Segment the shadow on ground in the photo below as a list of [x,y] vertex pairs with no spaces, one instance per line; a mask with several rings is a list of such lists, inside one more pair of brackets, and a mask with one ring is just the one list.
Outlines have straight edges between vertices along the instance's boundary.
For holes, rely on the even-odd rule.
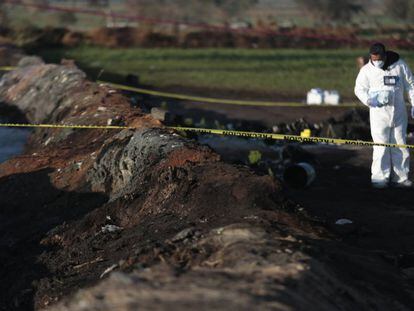
[[[48,174],[52,172],[49,168],[31,173],[11,175],[0,179],[0,234],[1,238],[0,243],[0,264],[2,268],[0,274],[2,281],[0,287],[1,299],[0,310],[30,310],[34,308],[34,297],[37,288],[48,277],[53,274],[54,267],[42,265],[40,257],[49,249],[42,244],[42,240],[51,229],[63,224],[69,224],[104,203],[107,199],[104,195],[96,193],[85,193],[67,192],[57,189],[50,183]],[[55,275],[53,279],[58,279],[60,275]],[[47,283],[41,286],[46,287]]]

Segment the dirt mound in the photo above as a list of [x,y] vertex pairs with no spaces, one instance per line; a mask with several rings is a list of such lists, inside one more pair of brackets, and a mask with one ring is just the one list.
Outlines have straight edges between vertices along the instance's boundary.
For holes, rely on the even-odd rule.
[[[164,245],[160,246],[153,256],[158,258],[159,264],[146,268],[142,267],[131,274],[113,273],[110,278],[91,289],[80,291],[72,300],[67,300],[51,310],[112,310],[117,308],[124,310],[148,309],[165,310],[194,310],[194,308],[204,310],[249,310],[253,309],[268,310],[349,310],[362,309],[367,310],[406,309],[401,304],[390,302],[388,298],[382,297],[373,299],[364,295],[369,291],[353,288],[338,278],[334,272],[325,265],[298,250],[298,246],[306,247],[306,243],[292,237],[266,232],[263,227],[247,224],[234,224],[212,230],[204,235],[192,228],[184,230]],[[364,267],[372,272],[378,267],[378,262],[370,260]],[[389,277],[390,271],[382,271],[378,276],[378,281],[382,277]],[[121,262],[116,265],[116,269],[126,263]],[[140,259],[141,264],[146,259]]]
[[84,44],[86,40],[86,35],[81,32],[71,31],[69,31],[64,34],[64,35],[61,42],[63,46],[72,47],[78,46]]
[[[384,261],[360,250],[349,248],[335,241],[320,225],[305,215],[302,208],[285,197],[280,183],[269,176],[258,176],[246,167],[223,163],[215,152],[169,130],[137,108],[131,107],[129,100],[110,88],[86,81],[83,72],[71,65],[32,64],[38,61],[21,60],[22,67],[5,75],[0,82],[0,100],[6,104],[19,107],[31,122],[46,122],[68,124],[125,124],[136,129],[126,130],[35,129],[25,154],[0,165],[0,277],[4,280],[14,280],[12,284],[0,283],[0,310],[43,308],[67,297],[56,309],[104,310],[145,308],[150,309],[186,309],[195,307],[225,309],[251,309],[257,307],[280,309],[345,309],[408,310],[412,301],[408,285],[401,275]],[[96,285],[71,297],[78,289]],[[114,271],[120,272],[97,285]]]
[[91,44],[104,46],[109,47],[123,47],[132,46],[134,42],[133,37],[134,39],[133,29],[129,28],[112,29],[108,28],[100,28],[94,30],[89,33],[89,41]]

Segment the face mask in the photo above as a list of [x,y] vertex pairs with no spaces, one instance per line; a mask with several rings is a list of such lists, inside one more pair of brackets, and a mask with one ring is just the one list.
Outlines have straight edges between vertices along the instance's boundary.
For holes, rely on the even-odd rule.
[[380,60],[376,61],[372,61],[373,65],[378,68],[382,68],[384,64],[384,61]]

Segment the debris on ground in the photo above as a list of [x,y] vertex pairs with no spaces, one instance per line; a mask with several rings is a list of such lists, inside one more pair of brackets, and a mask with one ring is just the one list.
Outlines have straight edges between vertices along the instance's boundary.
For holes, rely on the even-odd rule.
[[343,219],[339,219],[334,223],[337,225],[345,225],[354,223],[352,221],[348,219],[345,219],[341,218]]

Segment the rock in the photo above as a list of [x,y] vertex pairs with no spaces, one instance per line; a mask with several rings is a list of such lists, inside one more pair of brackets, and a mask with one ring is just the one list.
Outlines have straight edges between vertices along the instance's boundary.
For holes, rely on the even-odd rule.
[[[36,66],[32,65],[26,67],[27,63],[32,64],[34,58],[24,58],[19,62],[25,66],[17,69],[4,75],[0,83],[0,98],[5,102],[16,105],[26,116],[30,122],[39,123],[49,118],[53,112],[66,109],[72,106],[72,99],[67,96],[73,93],[74,89],[85,83],[86,75],[82,71],[75,67],[70,67],[54,65],[40,65]],[[18,82],[19,88],[14,87]],[[35,58],[35,62],[39,61]],[[40,101],[43,104],[39,105]]]
[[23,58],[18,62],[17,66],[19,67],[23,67],[39,65],[44,65],[44,61],[39,57],[35,56],[28,56]]
[[171,239],[172,242],[176,242],[190,238],[194,236],[196,232],[196,229],[193,227],[189,228],[188,228],[181,231],[177,234]]
[[161,121],[165,121],[166,117],[166,116],[168,113],[168,111],[160,108],[155,107],[151,109],[151,116],[156,119]]
[[166,110],[161,108],[153,107],[151,110],[151,116],[155,119],[163,122],[167,124],[173,123],[175,122],[177,117],[173,114]]
[[[141,193],[146,188],[143,188],[145,181],[146,172],[159,161],[166,158],[167,154],[178,148],[182,148],[186,144],[193,144],[179,137],[168,135],[165,130],[157,129],[140,129],[133,133],[126,131],[122,132],[127,136],[121,135],[119,140],[108,142],[109,150],[104,147],[102,151],[98,156],[93,168],[89,174],[88,179],[91,183],[93,189],[109,192],[112,200],[127,195]],[[110,188],[102,189],[102,185],[106,185]]]
[[106,225],[102,227],[101,230],[102,233],[112,233],[117,232],[122,230],[122,228],[118,226],[114,225]]

